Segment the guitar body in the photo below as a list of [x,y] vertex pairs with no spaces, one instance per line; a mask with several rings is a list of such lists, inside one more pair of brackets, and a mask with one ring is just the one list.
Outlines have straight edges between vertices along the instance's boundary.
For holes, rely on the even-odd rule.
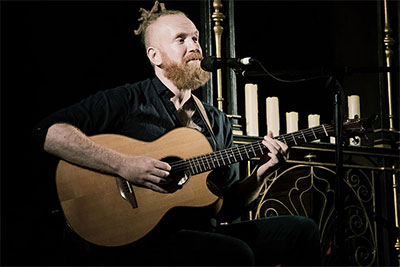
[[[122,197],[117,182],[123,179],[77,166],[64,161],[60,161],[56,175],[56,182],[59,199],[68,224],[81,237],[94,244],[105,246],[118,246],[128,244],[141,238],[151,231],[158,223],[167,211],[175,207],[202,207],[211,205],[217,201],[218,197],[209,190],[206,183],[210,171],[191,176],[182,187],[174,192],[166,194],[156,192],[146,188],[131,185],[135,201],[135,205]],[[142,155],[162,160],[167,157],[178,157],[184,159],[213,152],[207,139],[198,131],[187,128],[178,128],[152,142],[143,142],[124,136],[108,134],[94,136],[90,138],[97,143],[125,154],[134,155]]]

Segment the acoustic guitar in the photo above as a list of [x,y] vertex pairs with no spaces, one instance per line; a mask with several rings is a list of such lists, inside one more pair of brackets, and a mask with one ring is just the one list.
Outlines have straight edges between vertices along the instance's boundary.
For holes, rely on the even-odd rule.
[[[133,184],[122,178],[99,172],[72,164],[68,162],[61,160],[57,166],[56,179],[57,192],[65,218],[70,227],[81,237],[94,244],[105,246],[119,246],[133,242],[143,237],[152,230],[169,210],[175,207],[205,207],[216,203],[219,198],[207,187],[207,177],[211,170],[264,155],[268,153],[268,149],[262,144],[262,140],[249,144],[244,144],[213,152],[208,140],[199,131],[188,128],[178,128],[151,142],[144,142],[120,135],[110,134],[103,134],[90,137],[94,142],[126,154],[149,156],[169,163],[172,168],[170,174],[173,181],[163,187],[171,193],[160,193]],[[335,129],[330,125],[324,124],[319,126],[292,133],[281,135],[275,138],[290,146],[302,144],[333,135]],[[346,121],[343,128],[349,132],[362,132],[366,130],[359,119]]]

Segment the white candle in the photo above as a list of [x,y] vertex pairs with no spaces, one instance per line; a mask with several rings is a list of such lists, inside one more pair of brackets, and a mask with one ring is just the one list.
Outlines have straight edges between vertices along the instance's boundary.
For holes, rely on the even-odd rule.
[[320,124],[320,115],[318,114],[309,114],[308,117],[308,126],[309,128],[313,127],[321,125]]
[[360,116],[360,97],[357,95],[352,95],[348,96],[348,117],[351,119],[355,118],[356,114],[359,118]]
[[[310,128],[315,127],[320,125],[320,115],[318,114],[309,114],[308,117],[308,128]],[[312,142],[318,142],[321,140],[319,139],[315,140]]]
[[257,97],[258,88],[257,84],[245,84],[245,103],[246,125],[246,134],[250,136],[258,136],[259,134],[258,121],[258,95]]
[[298,131],[298,112],[286,112],[286,125],[287,133],[290,133]]
[[272,131],[272,132],[274,136],[278,136],[279,134],[280,129],[279,110],[279,101],[277,97],[268,97],[266,100],[266,107],[267,123],[267,127],[268,131]]
[[[360,117],[360,97],[357,95],[352,95],[348,96],[348,117],[349,119],[353,119],[357,116],[359,119]],[[354,138],[350,138],[350,145],[359,146],[361,145],[361,142],[360,137],[356,136]]]

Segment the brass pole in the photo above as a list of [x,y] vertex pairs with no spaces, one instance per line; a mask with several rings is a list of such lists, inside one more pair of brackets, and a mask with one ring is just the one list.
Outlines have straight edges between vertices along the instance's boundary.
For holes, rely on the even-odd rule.
[[[212,15],[212,17],[215,23],[214,29],[216,46],[216,56],[217,58],[221,58],[221,38],[223,31],[223,26],[222,28],[221,23],[225,18],[225,17],[220,11],[223,5],[222,6],[221,0],[214,0],[213,2],[213,6],[215,10],[215,11]],[[223,111],[223,100],[224,100],[222,96],[222,73],[221,69],[217,69],[217,83],[218,97],[217,95],[218,109],[222,111]]]
[[[392,174],[393,178],[393,192],[394,208],[395,224],[396,228],[399,228],[399,217],[397,193],[398,191],[399,185],[396,178],[396,173],[394,173]],[[400,267],[400,240],[399,236],[397,236],[395,245],[395,249],[397,253],[397,256],[399,265]],[[397,166],[393,165],[393,169]]]
[[[385,48],[386,64],[387,68],[392,66],[392,62],[393,52],[391,48],[392,44],[393,46],[395,42],[394,40],[391,36],[392,30],[389,22],[388,11],[387,0],[384,0],[384,14],[385,22],[384,31],[385,35],[384,40]],[[394,119],[392,101],[392,76],[391,72],[387,72],[387,80],[388,100],[389,130],[392,131],[394,130]]]
[[[392,62],[393,52],[391,48],[395,42],[391,36],[392,30],[389,21],[387,0],[384,0],[384,16],[385,22],[384,31],[385,35],[384,40],[385,47],[386,65],[388,68],[392,66]],[[394,120],[392,100],[392,76],[391,72],[387,72],[387,79],[388,101],[389,128],[389,131],[395,131],[394,126]],[[397,195],[398,184],[396,179],[396,175],[397,174],[393,173],[393,192],[394,208],[395,224],[397,228],[399,227]],[[400,240],[398,236],[397,236],[395,245],[395,249],[397,252],[398,261],[400,267]],[[395,168],[395,166],[392,167]]]

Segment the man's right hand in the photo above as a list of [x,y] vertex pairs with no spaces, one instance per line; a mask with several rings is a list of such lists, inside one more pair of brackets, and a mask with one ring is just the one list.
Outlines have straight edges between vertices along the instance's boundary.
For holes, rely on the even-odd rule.
[[171,167],[169,164],[152,158],[144,156],[127,156],[121,163],[118,173],[120,176],[138,186],[143,186],[158,192],[163,193],[169,193],[164,189],[159,186],[170,182],[168,178]]

